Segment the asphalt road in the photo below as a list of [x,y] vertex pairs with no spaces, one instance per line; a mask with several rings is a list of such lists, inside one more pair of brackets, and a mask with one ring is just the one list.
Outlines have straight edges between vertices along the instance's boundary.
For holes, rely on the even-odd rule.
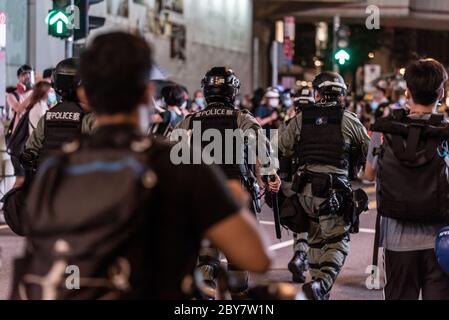
[[[364,272],[371,264],[376,210],[375,209],[374,186],[365,186],[356,184],[355,187],[360,186],[366,190],[370,198],[370,211],[361,216],[361,232],[355,235],[351,235],[351,250],[344,267],[338,278],[336,283],[331,293],[331,299],[342,300],[378,300],[382,298],[382,292],[379,290],[368,290],[365,284],[368,274]],[[291,274],[287,269],[287,265],[292,255],[292,235],[284,230],[282,240],[276,240],[275,235],[272,214],[268,207],[264,205],[263,210],[260,216],[260,228],[265,231],[269,237],[271,245],[270,248],[276,256],[271,270],[265,276],[252,276],[252,282],[267,281],[272,281],[291,282]],[[0,299],[7,299],[10,291],[10,283],[13,273],[13,258],[20,255],[23,249],[24,243],[23,239],[13,234],[6,225],[0,224],[0,247],[1,251],[0,282]]]

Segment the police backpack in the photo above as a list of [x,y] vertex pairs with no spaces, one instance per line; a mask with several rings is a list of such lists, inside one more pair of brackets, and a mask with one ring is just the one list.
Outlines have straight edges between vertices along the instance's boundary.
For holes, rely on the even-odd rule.
[[155,242],[149,229],[151,214],[148,206],[158,179],[149,166],[152,149],[152,141],[148,139],[141,139],[133,142],[131,148],[89,147],[89,142],[83,141],[80,146],[78,140],[64,146],[64,154],[47,158],[40,167],[27,198],[27,213],[23,230],[27,238],[25,256],[15,261],[15,272],[12,299],[133,299],[145,297],[145,293],[151,280],[151,257],[154,253],[148,245]]
[[379,156],[377,174],[377,193],[378,211],[381,216],[418,223],[434,223],[449,222],[449,194],[448,167],[447,163],[449,155],[446,142],[449,137],[449,125],[444,123],[442,115],[432,114],[428,120],[410,118],[405,114],[405,110],[396,110],[391,117],[377,119],[372,130],[383,133],[383,144],[377,152]]

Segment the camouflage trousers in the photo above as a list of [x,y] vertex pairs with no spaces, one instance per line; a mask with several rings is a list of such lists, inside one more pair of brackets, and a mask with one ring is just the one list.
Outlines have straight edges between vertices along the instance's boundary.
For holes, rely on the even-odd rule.
[[320,214],[318,208],[326,199],[303,194],[298,194],[299,202],[309,217],[310,226],[308,232],[297,235],[295,243],[295,247],[308,253],[309,266],[312,279],[318,279],[322,280],[325,290],[329,291],[332,287],[345,262],[346,257],[349,252],[349,230],[350,226],[345,222],[343,216],[332,214],[328,215]]
[[293,241],[294,239],[293,247],[293,251],[294,253],[300,251],[306,252],[307,253],[309,249],[308,242],[308,233],[306,232],[302,233],[293,233]]

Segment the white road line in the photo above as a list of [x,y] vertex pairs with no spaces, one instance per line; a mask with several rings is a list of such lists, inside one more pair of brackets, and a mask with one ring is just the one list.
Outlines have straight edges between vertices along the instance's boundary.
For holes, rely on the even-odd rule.
[[265,225],[275,225],[275,223],[271,221],[261,221],[263,220],[259,221],[260,224]]
[[373,229],[360,228],[359,231],[359,232],[363,233],[367,233],[374,234],[375,232],[375,230]]
[[2,225],[1,227],[0,225],[0,230],[5,229],[9,229],[9,226],[7,225]]
[[290,241],[286,241],[275,244],[270,246],[269,249],[271,251],[273,251],[284,248],[285,247],[292,246],[294,242],[293,240],[288,240]]

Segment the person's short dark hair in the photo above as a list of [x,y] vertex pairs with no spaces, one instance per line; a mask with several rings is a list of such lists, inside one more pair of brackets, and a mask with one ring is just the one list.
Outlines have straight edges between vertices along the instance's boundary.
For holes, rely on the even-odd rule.
[[180,106],[186,101],[184,93],[184,90],[178,85],[171,85],[165,87],[161,90],[161,94],[164,99],[164,100],[168,106]]
[[22,65],[19,69],[18,67],[17,73],[17,77],[18,77],[22,74],[26,72],[30,72],[34,69],[30,68],[32,67],[28,65]]
[[49,69],[45,69],[43,72],[43,77],[44,79],[48,78],[51,78],[54,70],[54,68],[47,68]]
[[407,87],[415,103],[425,105],[430,105],[436,102],[439,96],[444,89],[444,84],[448,79],[448,75],[443,65],[435,59],[428,58],[426,59],[421,59],[410,64],[407,68],[405,72],[404,78],[407,84]]
[[142,101],[149,82],[152,65],[152,51],[148,43],[141,37],[122,32],[114,32],[101,35],[95,38],[92,43],[82,55],[80,66],[81,82],[87,95],[90,106],[95,113],[102,114],[130,113],[134,111]]

